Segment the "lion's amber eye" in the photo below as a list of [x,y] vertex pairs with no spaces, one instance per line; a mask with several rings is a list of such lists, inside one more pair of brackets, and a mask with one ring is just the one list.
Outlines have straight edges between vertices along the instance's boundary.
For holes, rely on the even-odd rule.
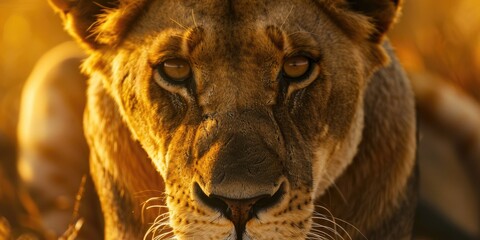
[[302,77],[307,73],[310,68],[310,61],[307,57],[301,56],[292,56],[294,57],[287,58],[284,63],[283,66],[283,72],[285,77],[292,79],[297,79]]
[[173,59],[170,59],[165,61],[161,64],[160,68],[165,78],[166,76],[167,80],[171,81],[175,83],[180,83],[190,78],[191,74],[191,68],[189,63],[185,60],[177,58]]

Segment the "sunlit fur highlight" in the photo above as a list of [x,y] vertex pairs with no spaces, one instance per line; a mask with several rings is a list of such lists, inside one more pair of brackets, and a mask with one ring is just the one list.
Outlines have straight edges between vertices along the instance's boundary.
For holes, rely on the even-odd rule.
[[[415,120],[411,90],[390,46],[383,36],[396,17],[398,6],[387,0],[362,1],[376,7],[371,10],[344,0],[304,1],[297,6],[286,2],[256,1],[206,1],[201,3],[170,1],[80,1],[75,7],[53,0],[53,4],[61,11],[66,27],[90,52],[82,66],[83,72],[89,76],[84,124],[86,139],[90,148],[90,170],[103,211],[106,239],[128,239],[142,237],[146,239],[236,239],[235,225],[220,211],[212,208],[193,192],[193,186],[200,185],[206,196],[222,196],[228,198],[252,198],[259,194],[271,194],[279,184],[285,192],[275,204],[259,211],[245,225],[244,239],[318,239],[409,238],[412,214],[415,204]],[[193,77],[187,86],[172,84],[157,73],[159,64],[170,57],[187,59],[192,68]],[[297,54],[307,54],[312,60],[312,76],[302,82],[285,82],[281,74],[281,65],[285,58]],[[241,160],[249,166],[235,165]]]

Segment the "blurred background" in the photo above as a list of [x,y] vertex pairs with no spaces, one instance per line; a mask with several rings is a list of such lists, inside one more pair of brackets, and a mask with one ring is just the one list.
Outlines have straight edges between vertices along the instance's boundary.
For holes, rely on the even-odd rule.
[[[425,88],[438,85],[449,89],[473,106],[473,113],[479,109],[480,104],[480,2],[476,0],[406,0],[402,15],[389,35],[400,60],[407,71],[419,96],[423,96]],[[0,137],[11,143],[16,142],[16,128],[22,87],[37,60],[47,51],[58,44],[71,39],[63,30],[59,19],[49,7],[46,0],[0,0]],[[445,138],[440,144],[427,146],[435,150],[448,148],[443,146],[453,146],[451,151],[439,157],[450,156],[458,164],[446,163],[443,169],[436,168],[440,160],[433,161],[421,164],[421,168],[436,169],[432,182],[444,182],[439,185],[423,181],[422,186],[430,197],[429,203],[439,209],[445,208],[452,210],[444,214],[471,234],[478,234],[480,210],[478,208],[478,190],[480,175],[479,143],[480,132],[469,121],[465,136],[458,136],[457,130],[452,130],[448,125],[435,120],[438,116],[428,111],[432,103],[428,97],[419,99],[420,118],[421,124],[432,128],[421,133],[421,139],[429,139],[430,132],[434,133],[434,139]],[[0,151],[0,159],[7,154],[6,149]],[[456,183],[456,179],[465,179],[463,183]],[[437,189],[449,189],[449,191],[437,191]],[[463,119],[454,118],[459,122]],[[477,130],[478,136],[473,135]],[[467,186],[464,190],[462,186]]]
[[0,132],[6,135],[10,138],[15,138],[15,134],[18,115],[19,99],[23,84],[32,70],[35,63],[47,50],[60,43],[70,39],[63,29],[59,17],[55,15],[49,6],[46,0],[0,0]]

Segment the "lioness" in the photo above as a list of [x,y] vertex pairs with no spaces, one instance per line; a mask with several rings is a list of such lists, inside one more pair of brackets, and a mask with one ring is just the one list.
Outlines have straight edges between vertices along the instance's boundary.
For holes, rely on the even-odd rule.
[[[410,239],[416,198],[416,173],[415,169],[416,129],[413,97],[406,77],[384,35],[394,21],[401,3],[397,0],[228,1],[118,0],[78,1],[50,0],[63,18],[67,30],[81,43],[89,54],[81,68],[89,76],[84,117],[84,131],[90,151],[90,174],[100,201],[104,227],[96,233],[108,239],[170,238],[185,239]],[[84,218],[84,229],[95,229],[95,214]]]

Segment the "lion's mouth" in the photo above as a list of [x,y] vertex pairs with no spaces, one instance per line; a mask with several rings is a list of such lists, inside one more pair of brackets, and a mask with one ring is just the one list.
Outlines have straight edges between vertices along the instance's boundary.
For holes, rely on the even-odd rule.
[[272,195],[265,194],[246,199],[233,199],[215,195],[207,196],[198,183],[194,183],[194,194],[197,199],[208,207],[219,212],[234,224],[237,237],[237,239],[241,240],[246,228],[246,223],[253,218],[258,218],[257,214],[270,208],[278,204],[286,193],[286,185],[284,181],[280,186],[276,192]]

